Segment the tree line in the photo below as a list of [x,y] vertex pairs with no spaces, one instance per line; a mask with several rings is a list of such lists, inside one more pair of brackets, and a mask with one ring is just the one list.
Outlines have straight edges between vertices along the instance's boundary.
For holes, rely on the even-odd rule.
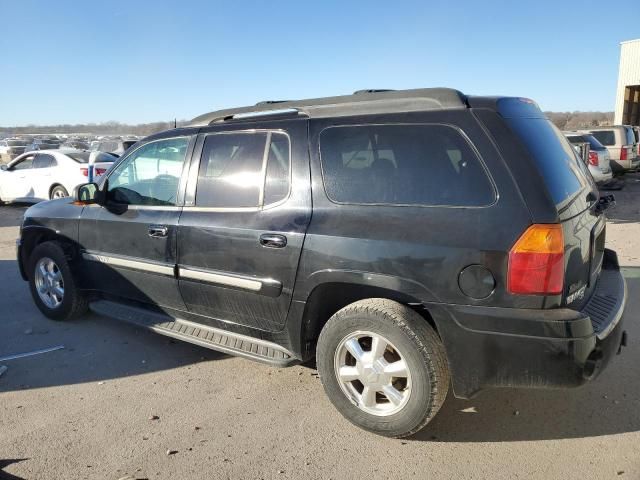
[[614,112],[577,112],[544,112],[547,116],[556,126],[562,130],[573,130],[592,127],[612,125],[614,118]]
[[[60,134],[81,133],[99,135],[121,135],[130,134],[142,136],[147,136],[162,131],[170,129],[174,127],[174,122],[157,122],[138,124],[127,124],[114,121],[99,123],[73,124],[63,124],[43,126],[29,125],[14,127],[0,127],[0,131],[4,136],[26,134],[42,134],[53,133]],[[183,126],[189,122],[185,120],[175,122],[177,126]]]
[[[64,124],[44,126],[29,125],[16,127],[0,127],[0,136],[27,134],[61,133],[65,134],[74,133],[88,133],[98,135],[119,135],[130,134],[144,136],[173,128],[175,122],[156,122],[131,125],[113,121],[101,123],[72,124]],[[549,119],[562,130],[571,130],[603,125],[612,125],[614,116],[613,112],[544,112]],[[176,121],[177,126],[187,125],[187,120]]]

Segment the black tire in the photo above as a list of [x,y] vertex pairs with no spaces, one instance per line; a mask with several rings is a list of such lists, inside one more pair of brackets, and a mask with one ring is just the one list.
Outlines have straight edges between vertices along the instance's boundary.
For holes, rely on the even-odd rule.
[[64,187],[60,185],[56,185],[51,189],[50,194],[50,199],[52,199],[64,197],[68,197],[69,195],[67,191]]
[[[57,242],[51,241],[47,241],[37,246],[32,253],[30,258],[28,275],[31,294],[34,301],[41,312],[47,317],[53,320],[59,321],[70,320],[76,318],[86,312],[88,308],[88,303],[86,298],[77,287],[66,256],[61,246]],[[62,300],[57,306],[51,307],[45,303],[38,292],[36,282],[36,270],[41,259],[51,259],[55,264],[62,277],[64,293]]]
[[[388,437],[400,438],[412,435],[425,426],[438,412],[448,393],[450,377],[444,348],[437,334],[424,318],[407,306],[385,299],[368,299],[359,301],[345,307],[332,316],[322,330],[317,345],[317,368],[326,393],[332,403],[345,418],[354,424],[369,431]],[[337,350],[343,339],[359,331],[367,331],[380,335],[393,344],[405,361],[411,377],[411,386],[408,398],[400,410],[387,416],[379,416],[364,411],[343,391],[334,366]]]

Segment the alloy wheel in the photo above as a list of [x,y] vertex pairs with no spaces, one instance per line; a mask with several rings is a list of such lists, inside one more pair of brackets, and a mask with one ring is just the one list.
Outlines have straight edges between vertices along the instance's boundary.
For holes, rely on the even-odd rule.
[[378,416],[385,416],[392,415],[398,412],[405,406],[409,399],[411,391],[411,377],[408,365],[400,352],[389,340],[378,334],[366,331],[358,331],[350,334],[340,341],[336,350],[334,360],[335,375],[343,392],[358,408],[367,413]]
[[57,308],[62,302],[64,298],[64,282],[61,270],[53,260],[47,257],[43,257],[37,263],[35,269],[35,286],[38,294],[43,303],[50,309]]

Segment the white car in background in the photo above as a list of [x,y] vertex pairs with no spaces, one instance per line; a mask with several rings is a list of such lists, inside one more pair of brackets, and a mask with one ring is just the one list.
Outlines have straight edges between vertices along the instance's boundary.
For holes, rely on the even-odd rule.
[[0,202],[23,202],[34,203],[45,200],[69,196],[77,185],[88,182],[90,164],[89,159],[92,154],[96,157],[92,165],[94,181],[106,172],[117,158],[106,153],[94,153],[86,151],[70,150],[52,150],[29,152],[22,154],[8,164],[0,166]]

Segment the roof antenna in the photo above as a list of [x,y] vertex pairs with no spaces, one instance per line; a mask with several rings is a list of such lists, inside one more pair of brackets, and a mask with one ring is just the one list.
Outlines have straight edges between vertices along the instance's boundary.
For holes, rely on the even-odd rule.
[[177,127],[177,118],[174,118],[174,129],[178,128]]

